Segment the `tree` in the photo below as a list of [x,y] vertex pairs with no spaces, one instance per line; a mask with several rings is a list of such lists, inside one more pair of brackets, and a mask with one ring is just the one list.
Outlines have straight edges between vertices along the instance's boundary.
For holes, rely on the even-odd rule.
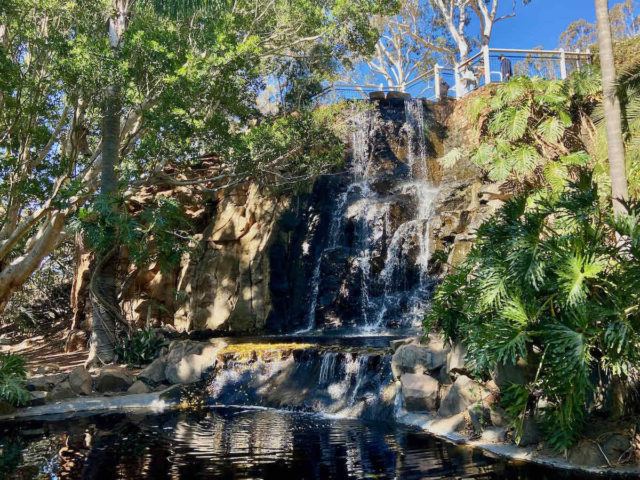
[[609,18],[608,0],[595,0],[598,34],[599,51],[602,74],[603,99],[607,137],[607,143],[614,210],[621,213],[625,211],[621,200],[628,199],[628,190],[624,144],[622,134],[621,110],[620,103],[617,93],[616,80],[610,19]]
[[[289,134],[291,153],[270,157],[274,150],[260,149],[241,127],[260,114],[255,101],[270,76],[275,75],[300,99],[299,72],[313,84],[334,72],[350,52],[371,52],[379,35],[370,25],[370,14],[382,14],[394,6],[392,0],[350,2],[345,0],[305,1],[223,2],[220,16],[195,12],[184,13],[185,1],[55,0],[7,0],[0,5],[0,213],[0,310],[59,243],[70,236],[70,226],[93,205],[100,182],[101,164],[113,162],[118,195],[114,201],[121,214],[123,195],[130,196],[144,184],[182,182],[163,173],[166,164],[190,164],[206,153],[219,152],[216,178],[188,180],[203,190],[225,188],[245,180],[290,184],[305,177],[302,168],[316,172],[326,167],[326,159],[319,156],[317,164],[291,161],[292,151],[303,151],[322,138]],[[120,117],[119,131],[105,139],[117,145],[104,159],[104,118]],[[108,18],[114,39],[123,28],[121,48],[110,48],[104,26]],[[263,123],[276,122],[279,118],[265,114]],[[105,192],[113,191],[113,181],[105,185]],[[282,65],[294,65],[290,71]],[[116,129],[116,121],[107,124]],[[109,209],[101,211],[108,218]]]
[[354,61],[360,65],[343,76],[346,82],[355,84],[372,83],[377,84],[382,79],[386,85],[399,87],[405,92],[407,84],[435,63],[438,58],[443,56],[450,60],[454,58],[452,45],[430,8],[422,0],[402,0],[398,14],[392,17],[378,16],[373,17],[373,23],[380,32],[380,37],[375,47],[375,54],[371,57],[360,57]]
[[[471,20],[470,16],[475,14],[480,24],[480,34],[479,43],[481,47],[489,45],[493,29],[496,23],[502,20],[514,17],[516,13],[516,0],[513,0],[512,12],[504,15],[498,15],[499,5],[499,0],[431,0],[434,9],[441,15],[448,30],[458,49],[459,63],[463,63],[467,60],[474,41],[466,32]],[[523,0],[524,5],[530,0]]]

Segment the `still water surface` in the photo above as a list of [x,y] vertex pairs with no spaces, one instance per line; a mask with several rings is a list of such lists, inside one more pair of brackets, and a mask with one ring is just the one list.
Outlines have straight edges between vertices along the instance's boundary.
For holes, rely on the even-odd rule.
[[395,425],[328,418],[319,415],[255,409],[215,408],[207,411],[182,413],[95,415],[55,421],[34,421],[0,429],[2,452],[0,459],[0,478],[164,479],[274,479],[507,479],[540,480],[585,478],[536,467],[512,464],[491,458],[467,448],[453,446],[413,429]]

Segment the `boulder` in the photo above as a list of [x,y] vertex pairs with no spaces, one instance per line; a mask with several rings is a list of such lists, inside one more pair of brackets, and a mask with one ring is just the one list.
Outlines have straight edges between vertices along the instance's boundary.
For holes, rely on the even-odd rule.
[[390,347],[394,353],[402,346],[411,343],[414,339],[410,337],[410,338],[399,339],[393,340],[390,341]]
[[445,365],[448,349],[444,346],[442,342],[433,341],[426,345],[421,345],[411,344],[400,346],[392,358],[392,369],[395,379],[406,373],[427,373],[435,370]]
[[583,440],[571,449],[571,451],[568,457],[569,461],[576,465],[584,467],[598,467],[607,465],[606,460],[595,442],[588,440]]
[[491,374],[493,380],[501,390],[510,383],[524,385],[527,381],[531,380],[531,374],[529,364],[523,359],[519,359],[516,364],[498,364]]
[[139,380],[138,379],[127,391],[128,393],[133,394],[138,394],[149,393],[150,389],[143,381]]
[[40,406],[44,405],[49,398],[49,393],[45,391],[35,391],[31,393],[31,397],[27,404],[29,406]]
[[483,432],[481,437],[481,441],[488,443],[502,443],[506,440],[506,436],[507,430],[505,427],[499,427],[494,426],[490,427],[487,427]]
[[28,378],[25,385],[25,388],[30,391],[50,391],[59,383],[66,379],[67,375],[63,373],[47,375],[39,375]]
[[77,395],[71,386],[68,380],[65,380],[54,387],[49,394],[49,401],[57,401],[66,399],[76,397]]
[[472,405],[479,402],[489,394],[489,393],[482,385],[466,376],[461,374],[456,380],[453,385],[444,398],[442,398],[440,407],[437,414],[442,417],[448,417],[462,412],[466,410]]
[[173,348],[170,346],[166,361],[165,375],[170,384],[186,384],[196,382],[202,379],[202,374],[216,365],[218,352],[223,346],[222,342],[214,344],[201,342],[172,342]]
[[465,346],[460,342],[456,342],[452,347],[447,356],[447,363],[446,368],[447,372],[460,373],[466,373],[466,358],[467,350]]
[[166,362],[165,358],[157,358],[143,370],[138,374],[138,378],[147,381],[152,384],[158,384],[166,381],[165,370],[166,366]]
[[437,380],[427,375],[417,374],[405,374],[401,376],[402,394],[406,411],[413,411],[428,410],[435,411],[438,406],[438,396],[439,384]]
[[541,439],[541,435],[540,430],[538,424],[534,418],[530,416],[525,416],[522,426],[522,434],[520,440],[516,443],[520,446],[524,446],[535,445],[539,443]]
[[499,427],[504,427],[510,425],[511,421],[507,413],[503,408],[496,404],[492,404],[490,408],[490,418],[492,425]]
[[122,392],[127,390],[134,382],[132,374],[123,367],[113,366],[108,366],[101,371],[96,381],[96,390],[101,393],[112,392]]
[[70,385],[76,394],[90,395],[92,391],[92,385],[93,381],[91,376],[84,366],[78,366],[73,369],[70,373],[68,379]]

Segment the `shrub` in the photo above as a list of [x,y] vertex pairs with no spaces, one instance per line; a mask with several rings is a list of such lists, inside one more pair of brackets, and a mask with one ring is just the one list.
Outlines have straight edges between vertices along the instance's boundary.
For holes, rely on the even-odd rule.
[[0,355],[0,399],[8,402],[14,405],[21,405],[26,403],[30,398],[30,394],[26,389],[24,385],[26,378],[26,374],[25,367],[26,361],[23,356],[9,354],[7,355]]
[[425,318],[425,329],[440,328],[449,339],[459,339],[467,346],[469,359],[477,374],[486,375],[500,363],[513,365],[519,357],[532,361],[537,370],[536,378],[523,385],[512,385],[502,396],[508,410],[519,420],[544,397],[546,406],[541,409],[543,431],[549,444],[560,451],[576,440],[587,414],[592,387],[590,376],[597,367],[614,376],[624,377],[640,357],[640,202],[627,203],[627,215],[614,217],[609,206],[601,206],[596,185],[590,174],[582,174],[577,182],[573,183],[560,194],[546,190],[512,198],[490,219],[478,229],[476,243],[466,260],[437,288],[431,310]]
[[116,352],[123,362],[129,365],[134,366],[144,365],[150,363],[158,356],[160,349],[169,344],[163,336],[158,334],[153,328],[148,327],[133,333],[129,337],[124,337],[120,345],[116,346]]

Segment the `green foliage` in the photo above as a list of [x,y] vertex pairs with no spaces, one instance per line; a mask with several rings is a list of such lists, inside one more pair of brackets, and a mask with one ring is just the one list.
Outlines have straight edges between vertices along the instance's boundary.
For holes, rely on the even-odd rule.
[[72,225],[77,231],[82,231],[86,236],[88,245],[93,251],[108,252],[115,244],[127,248],[128,258],[134,266],[142,267],[156,261],[163,272],[178,264],[182,256],[189,248],[190,231],[191,227],[182,207],[179,203],[170,198],[161,197],[149,200],[142,210],[134,214],[130,213],[128,206],[123,199],[108,199],[100,194],[92,205],[80,209],[76,218]]
[[557,191],[566,185],[577,173],[575,154],[584,160],[587,145],[583,144],[580,135],[581,122],[591,123],[588,116],[595,104],[600,91],[599,76],[590,67],[575,73],[566,81],[541,79],[522,76],[497,86],[490,97],[477,97],[470,101],[468,111],[471,122],[478,126],[482,141],[470,154],[471,160],[486,172],[489,178],[494,181],[513,179],[534,186],[547,186]]
[[122,361],[127,364],[133,366],[138,366],[150,363],[157,357],[160,352],[161,348],[168,345],[168,341],[161,335],[156,332],[153,328],[148,327],[135,332],[129,336],[122,339],[121,344],[116,346],[116,352]]
[[577,438],[584,422],[592,391],[590,376],[597,368],[615,375],[625,375],[640,358],[640,201],[628,202],[626,214],[614,217],[607,202],[601,202],[596,184],[590,174],[582,173],[578,181],[559,191],[544,190],[512,198],[477,231],[477,241],[467,258],[436,290],[431,310],[425,318],[425,329],[440,328],[448,339],[461,339],[468,348],[470,361],[478,375],[486,375],[499,364],[514,364],[521,357],[537,366],[536,378],[524,385],[510,387],[503,395],[503,401],[508,412],[521,423],[529,405],[535,405],[539,397],[547,400],[542,415],[545,438],[552,447],[561,450],[572,444]]
[[26,403],[31,397],[30,393],[25,389],[24,385],[26,378],[26,372],[25,370],[26,360],[18,355],[9,354],[5,355],[0,355],[0,399],[8,402],[14,405],[21,405]]

